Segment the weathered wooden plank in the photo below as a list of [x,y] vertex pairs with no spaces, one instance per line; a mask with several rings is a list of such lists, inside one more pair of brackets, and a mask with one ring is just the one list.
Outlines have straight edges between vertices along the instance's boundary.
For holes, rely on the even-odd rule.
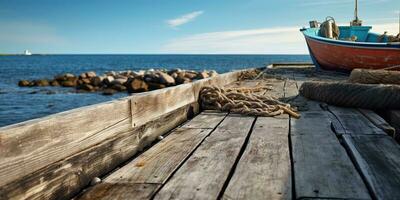
[[135,98],[132,98],[131,102],[132,112],[132,123],[133,127],[139,126],[165,113],[170,112],[178,108],[188,104],[197,101],[194,97],[193,89],[191,84],[183,84],[178,86],[170,88],[167,88],[146,93],[142,93],[135,95]]
[[197,110],[198,105],[195,103],[183,107],[169,113],[165,114],[158,118],[134,129],[131,128],[131,120],[128,118],[121,123],[104,131],[113,132],[114,137],[107,139],[96,145],[78,153],[47,166],[30,174],[15,180],[7,185],[0,187],[0,199],[66,199],[72,197],[90,182],[93,177],[101,176],[109,172],[132,156],[146,145],[150,144],[157,136],[161,135],[187,120],[189,111]]
[[358,109],[362,114],[376,126],[381,129],[385,132],[390,136],[395,137],[395,129],[391,126],[381,117],[373,111],[372,110],[362,109]]
[[161,189],[156,195],[154,199],[215,199],[219,194],[236,160],[254,121],[254,117],[233,116],[229,115],[224,120],[209,137],[207,137],[197,150],[193,154]]
[[345,134],[354,135],[372,135],[370,134],[386,135],[386,133],[381,129],[376,126],[362,114],[356,109],[352,108],[348,108],[332,106],[327,107],[331,113],[339,120],[341,126],[334,126],[336,134],[341,135]]
[[216,127],[222,120],[227,114],[228,113],[224,113],[214,112],[215,113],[207,112],[202,112],[194,118],[181,126],[183,128],[193,128],[208,129],[212,129]]
[[130,117],[129,99],[124,99],[76,109],[42,118],[0,128],[0,187],[4,186],[12,181],[25,176],[50,164],[72,155],[113,136],[116,132],[108,131],[112,127]]
[[[125,184],[141,184],[156,183],[163,184],[187,157],[201,142],[212,130],[208,129],[178,128],[171,133],[163,140],[145,152],[135,159],[111,174],[99,184],[89,191],[89,193],[103,193],[105,189],[103,185],[106,185],[112,188],[113,192],[117,195],[118,199],[123,199],[125,197],[119,195],[123,194],[125,189]],[[150,195],[150,194],[154,193],[157,188],[153,188],[153,190],[146,189],[142,191],[138,190],[134,192],[140,192],[142,195],[146,193]],[[223,120],[224,116],[214,119],[219,123]],[[98,195],[96,199],[108,199],[107,196],[102,197]],[[119,192],[122,194],[118,195],[118,187],[122,187]],[[193,119],[186,124],[189,126]],[[86,196],[95,196],[93,195],[85,195]],[[196,120],[194,124],[198,124]]]
[[291,124],[291,135],[292,151],[294,167],[296,199],[301,198],[308,197],[312,198],[316,197],[321,198],[339,198],[370,199],[368,191],[356,169],[347,155],[345,150],[341,145],[335,135],[330,128],[330,120],[326,112],[303,112],[301,118],[296,120],[292,119]]
[[396,141],[400,143],[400,110],[386,110],[388,111],[384,111],[383,114],[384,118],[389,122],[389,124],[395,128],[395,132],[396,132],[394,137]]
[[132,119],[132,123],[133,127],[139,126],[144,123],[161,115],[164,113],[169,112],[182,106],[191,103],[196,102],[198,99],[199,93],[202,87],[208,85],[218,86],[222,86],[227,84],[236,80],[239,75],[241,71],[232,72],[220,75],[216,77],[202,80],[199,80],[189,84],[183,84],[175,87],[167,88],[150,92],[137,94],[131,99]]
[[354,136],[344,135],[343,138],[345,143],[356,163],[374,196],[377,199],[400,199],[400,147],[391,137],[383,137],[379,135],[360,135]]
[[114,184],[103,183],[95,187],[84,193],[76,199],[84,200],[111,199],[118,199],[141,200],[145,200],[150,199],[161,185],[159,184],[146,184],[124,183],[112,183]]
[[223,196],[223,199],[292,199],[291,169],[288,134],[289,134],[289,118],[283,119],[259,117],[255,124],[247,146],[237,166],[234,174]]
[[185,159],[200,143],[212,130],[210,129],[197,129],[179,128],[171,133],[170,135],[134,160],[112,174],[104,181],[111,183],[164,183],[166,180],[177,168]]

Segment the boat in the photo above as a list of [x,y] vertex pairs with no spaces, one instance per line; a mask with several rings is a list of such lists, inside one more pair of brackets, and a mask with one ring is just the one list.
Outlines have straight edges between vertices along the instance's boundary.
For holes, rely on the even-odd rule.
[[390,36],[385,33],[384,35],[370,32],[372,26],[363,26],[361,21],[358,17],[358,2],[355,0],[355,19],[350,24],[350,26],[337,26],[333,18],[329,17],[321,24],[316,21],[310,21],[310,27],[301,29],[306,41],[310,55],[314,64],[321,69],[343,71],[350,71],[356,68],[375,69],[391,69],[400,70],[400,33],[396,36]]
[[28,56],[33,54],[28,50],[25,50],[24,53],[24,55]]

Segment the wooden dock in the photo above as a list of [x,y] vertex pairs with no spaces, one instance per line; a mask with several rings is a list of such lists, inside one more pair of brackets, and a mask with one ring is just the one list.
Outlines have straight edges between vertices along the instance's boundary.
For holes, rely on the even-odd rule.
[[[0,165],[0,199],[54,199],[58,198],[91,199],[280,199],[400,199],[400,148],[393,138],[394,129],[373,111],[351,108],[341,108],[305,99],[297,94],[303,81],[314,80],[338,81],[347,79],[346,74],[318,71],[308,65],[299,66],[282,64],[270,67],[258,80],[237,80],[240,72],[225,74],[220,78],[166,89],[119,100],[117,104],[103,104],[88,108],[94,110],[87,119],[75,112],[64,114],[42,120],[0,129],[1,154]],[[278,117],[258,117],[204,110],[200,110],[197,102],[199,89],[208,84],[232,87],[272,86],[272,90],[265,93],[286,100],[299,109],[302,118],[294,119],[285,114]],[[58,122],[72,117],[76,120],[86,120],[74,125],[68,123],[60,127]],[[103,180],[96,185],[88,185],[95,176]],[[153,142],[161,135],[165,136],[161,141]],[[118,114],[106,115],[116,110]],[[53,129],[61,129],[58,133]]]

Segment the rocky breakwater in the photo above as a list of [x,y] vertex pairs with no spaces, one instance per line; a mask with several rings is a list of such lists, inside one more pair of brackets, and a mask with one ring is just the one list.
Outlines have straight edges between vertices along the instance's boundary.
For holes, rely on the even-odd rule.
[[77,92],[100,92],[105,95],[111,95],[118,92],[136,93],[149,91],[191,82],[197,80],[212,77],[218,75],[216,71],[204,71],[200,72],[178,69],[168,70],[160,70],[148,69],[150,70],[132,71],[124,71],[116,72],[114,71],[108,72],[102,75],[98,75],[92,71],[83,73],[79,75],[75,75],[70,73],[55,76],[52,80],[45,79],[35,80],[20,80],[17,84],[21,87],[35,87],[54,86],[75,88]]

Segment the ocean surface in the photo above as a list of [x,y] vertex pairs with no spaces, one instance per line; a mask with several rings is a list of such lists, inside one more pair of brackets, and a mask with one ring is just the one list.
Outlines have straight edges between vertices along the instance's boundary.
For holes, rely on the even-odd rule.
[[233,70],[254,67],[261,67],[272,63],[287,62],[311,62],[309,55],[35,55],[33,56],[0,56],[0,127],[32,119],[37,118],[75,108],[107,101],[123,97],[129,95],[126,93],[118,93],[112,96],[104,96],[98,93],[75,93],[73,88],[49,87],[18,87],[18,81],[24,79],[28,80],[45,78],[49,79],[58,74],[68,73],[79,74],[83,72],[94,71],[99,74],[109,71],[138,70],[153,68],[158,69],[162,68],[167,69],[177,68],[195,70],[215,70],[220,73],[228,72]]

